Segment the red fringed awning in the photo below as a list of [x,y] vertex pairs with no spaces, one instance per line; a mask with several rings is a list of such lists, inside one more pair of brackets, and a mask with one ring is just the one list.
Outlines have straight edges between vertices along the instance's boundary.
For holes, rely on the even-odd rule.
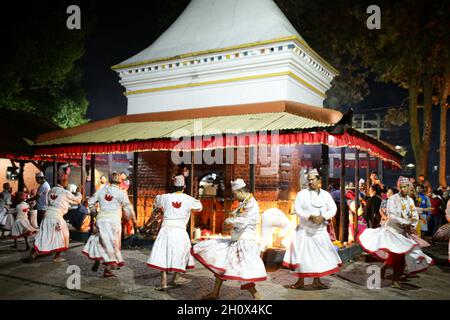
[[258,146],[275,146],[314,145],[323,144],[334,148],[345,147],[358,149],[392,164],[399,167],[401,166],[401,157],[395,151],[391,150],[386,146],[376,142],[376,140],[356,131],[346,132],[340,135],[322,131],[323,132],[285,132],[275,135],[268,133],[257,133],[231,136],[227,135],[223,135],[208,137],[189,137],[182,139],[173,141],[169,139],[158,139],[143,141],[136,141],[92,144],[64,145],[44,147],[38,147],[35,154],[39,157],[67,157],[84,154],[107,154],[152,151],[196,151],[228,148]]
[[[356,166],[356,161],[352,159],[352,160],[345,159],[345,167],[350,168],[355,168]],[[398,169],[399,167],[395,165],[391,162],[384,162],[383,167],[385,169]],[[379,170],[378,169],[378,164],[376,160],[371,160],[370,162],[370,166],[369,168],[375,171]],[[367,160],[365,159],[360,159],[359,162],[359,168],[363,169],[367,168]],[[333,163],[334,168],[339,168],[341,167],[341,163],[340,159],[335,159],[334,158]]]

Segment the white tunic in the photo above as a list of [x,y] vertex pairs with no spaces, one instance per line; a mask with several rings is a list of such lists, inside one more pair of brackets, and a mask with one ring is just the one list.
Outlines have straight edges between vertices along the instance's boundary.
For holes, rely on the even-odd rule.
[[[293,236],[292,241],[285,254],[283,261],[283,265],[291,269],[297,277],[313,277],[318,278],[338,272],[339,268],[342,263],[340,257],[330,239],[327,229],[326,221],[332,218],[336,213],[337,207],[332,197],[327,191],[320,189],[319,192],[308,189],[304,189],[298,193],[295,202],[295,212],[300,218],[300,222]],[[319,225],[315,224],[308,219],[312,216],[324,216],[325,222]]]
[[226,223],[232,224],[231,240],[227,239],[215,239],[201,242],[195,245],[192,251],[195,258],[219,278],[225,280],[236,280],[240,282],[242,290],[255,282],[266,280],[267,275],[264,264],[260,256],[260,249],[256,241],[256,227],[259,222],[259,207],[257,202],[252,195],[237,216],[226,219]]
[[14,224],[14,220],[13,209],[10,208],[12,204],[12,198],[11,194],[7,191],[3,191],[1,194],[0,201],[0,228],[6,230],[12,230]]
[[28,213],[30,210],[30,206],[24,201],[16,206],[16,218],[12,229],[11,236],[14,238],[16,238],[24,236],[28,236],[39,231],[35,228],[30,224],[28,217]]
[[124,264],[122,255],[120,250],[121,246],[121,239],[122,227],[121,225],[122,211],[125,211],[128,216],[134,216],[134,211],[127,195],[116,185],[112,184],[104,187],[96,192],[89,200],[89,206],[92,210],[98,202],[100,209],[96,218],[96,225],[98,229],[98,233],[91,235],[88,240],[82,252],[91,259],[102,261],[105,264],[116,264],[120,266]]
[[405,230],[401,225],[410,225],[415,228],[417,226],[419,219],[418,213],[413,200],[408,196],[405,198],[401,197],[398,193],[390,198],[387,203],[387,207],[386,211],[389,218],[388,222],[386,223],[386,227],[392,231],[402,234],[405,234]]
[[202,205],[200,201],[190,196],[180,192],[161,195],[156,197],[154,206],[162,209],[164,213],[162,225],[152,249],[151,253],[147,262],[147,266],[163,271],[185,272],[186,270],[194,267],[194,262],[191,253],[191,244],[189,236],[186,230],[186,225],[191,215],[191,211],[202,211]]
[[320,189],[319,193],[308,189],[304,189],[298,193],[295,202],[295,212],[300,218],[300,226],[309,232],[314,234],[321,233],[327,230],[326,224],[317,225],[308,219],[312,216],[323,216],[326,221],[335,216],[337,209],[337,207],[332,197],[327,191]]
[[78,192],[76,196],[59,185],[50,190],[48,194],[48,206],[43,220],[40,226],[39,232],[36,237],[35,244],[35,248],[38,253],[49,253],[67,250],[69,246],[69,231],[66,223],[63,217],[67,212],[71,204],[79,204],[82,199],[82,195]]

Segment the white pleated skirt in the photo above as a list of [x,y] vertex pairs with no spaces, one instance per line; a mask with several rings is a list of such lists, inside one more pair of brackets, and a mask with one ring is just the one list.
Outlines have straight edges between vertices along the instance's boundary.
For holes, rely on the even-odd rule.
[[82,252],[85,255],[91,259],[101,261],[106,265],[112,264],[113,265],[123,266],[124,262],[121,251],[121,238],[122,228],[120,220],[114,219],[99,219],[96,223],[98,229],[98,233],[91,235],[88,240]]
[[406,272],[414,274],[426,271],[428,268],[434,264],[434,260],[423,252],[419,247],[415,247],[415,248],[405,255]]
[[406,254],[411,251],[419,245],[413,240],[406,237],[399,233],[395,232],[386,227],[383,226],[378,228],[374,229],[369,228],[364,230],[360,235],[358,241],[360,243],[364,250],[372,254],[382,260],[386,260],[389,252],[399,254]]
[[342,265],[342,261],[336,249],[332,243],[326,229],[321,231],[309,232],[305,229],[298,226],[294,234],[290,245],[287,249],[283,261],[283,265],[293,271],[294,275],[300,278],[310,277],[317,278],[336,273],[339,271],[339,267]]
[[26,237],[30,236],[38,232],[38,229],[34,228],[27,219],[19,219],[21,220],[16,220],[13,226],[11,233],[12,238]]
[[39,229],[39,227],[37,221],[37,210],[31,210],[30,213],[30,219],[29,219],[31,226],[35,228],[35,229]]
[[215,276],[223,280],[235,280],[241,282],[241,288],[244,289],[248,283],[252,284],[256,282],[265,281],[267,277],[265,266],[260,256],[260,247],[254,240],[240,240],[234,241],[227,239],[214,239],[201,242],[193,246],[192,250],[192,254],[198,261],[215,274]]
[[39,230],[35,239],[34,247],[37,253],[43,254],[47,254],[55,252],[66,251],[69,247],[69,230],[67,225],[65,221],[62,217],[55,217],[44,217],[41,223]]
[[416,239],[414,235],[403,236],[402,234],[395,232],[386,227],[383,226],[376,229],[367,229],[359,236],[359,241],[363,249],[384,261],[388,258],[388,253],[405,254],[405,271],[409,273],[417,273],[425,271],[434,263],[433,259],[425,254],[420,248],[421,246],[425,247],[426,242],[419,238]]
[[0,228],[4,230],[12,230],[12,227],[13,229],[15,218],[14,220],[14,215],[11,213],[5,208],[2,209],[4,210],[0,210]]
[[162,227],[154,244],[150,255],[147,264],[150,267],[158,270],[172,272],[186,272],[186,269],[191,269],[195,267],[195,263],[191,253],[191,242],[188,234],[184,228],[174,227]]

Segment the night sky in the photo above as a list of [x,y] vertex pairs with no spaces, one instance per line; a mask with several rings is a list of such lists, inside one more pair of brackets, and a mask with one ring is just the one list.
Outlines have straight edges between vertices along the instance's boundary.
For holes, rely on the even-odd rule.
[[84,73],[84,85],[90,105],[87,116],[92,120],[98,120],[120,115],[126,114],[126,99],[123,93],[125,89],[119,83],[119,78],[115,72],[111,70],[111,66],[119,63],[136,54],[151,45],[176,19],[188,4],[189,0],[175,1],[129,1],[119,7],[106,1],[96,1],[95,10],[96,23],[93,31],[88,37],[86,43],[86,52],[80,63]]

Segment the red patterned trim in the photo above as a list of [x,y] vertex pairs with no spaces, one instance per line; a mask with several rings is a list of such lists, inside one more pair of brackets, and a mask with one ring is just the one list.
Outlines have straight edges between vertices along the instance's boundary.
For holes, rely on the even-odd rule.
[[120,267],[124,266],[126,264],[123,262],[118,263],[114,261],[112,262],[102,262],[103,265],[114,265]]
[[91,257],[87,252],[83,251],[82,250],[82,254],[89,258],[91,260],[102,261],[102,264],[107,265],[116,265],[120,267],[124,266],[126,264],[123,262],[118,263],[114,261],[110,262],[104,262],[104,259],[102,257],[96,258],[98,257]]
[[104,259],[102,258],[91,257],[87,252],[83,251],[82,250],[82,254],[89,258],[89,259],[94,260],[102,261]]
[[[210,271],[217,275],[220,275],[214,270],[222,271],[220,272],[225,272],[226,270],[222,268],[220,268],[210,265],[199,255],[194,252],[193,248],[191,248],[191,255]],[[214,268],[215,270],[212,269]]]
[[191,247],[191,252],[192,256],[196,259],[204,266],[209,270],[218,278],[222,280],[233,280],[245,282],[255,282],[264,281],[268,278],[266,277],[257,278],[249,279],[245,279],[240,277],[234,276],[229,276],[220,274],[215,270],[218,270],[222,272],[226,272],[226,270],[222,268],[219,268],[209,264],[199,255],[194,252],[192,248]]
[[422,269],[412,272],[411,273],[411,274],[415,274],[426,271],[428,268],[435,264],[435,262],[433,259],[428,266]]
[[285,268],[291,269],[293,270],[298,268],[301,265],[299,264],[291,264],[287,262],[283,261],[282,264],[282,266],[287,267]]
[[48,254],[56,252],[62,252],[67,250],[70,248],[66,247],[60,248],[49,251],[41,251],[36,247],[38,246],[34,245],[34,250],[35,248],[36,253],[41,254]]
[[300,278],[304,278],[309,277],[318,278],[333,274],[339,272],[341,264],[339,266],[333,269],[319,273],[295,273],[295,276]]
[[232,280],[244,282],[259,282],[267,280],[267,277],[253,278],[247,279],[240,277],[234,276],[220,275],[216,275],[219,279],[226,280]]
[[143,152],[148,151],[182,151],[205,150],[219,149],[237,147],[247,147],[259,145],[282,145],[286,146],[301,145],[316,145],[323,144],[334,148],[343,147],[353,148],[368,152],[373,156],[380,158],[395,165],[394,166],[401,167],[401,157],[381,144],[375,141],[371,141],[366,137],[352,131],[351,133],[347,132],[341,135],[331,133],[323,131],[317,132],[282,132],[275,137],[269,134],[264,134],[252,133],[247,135],[215,137],[214,141],[209,141],[212,139],[203,139],[199,142],[193,139],[189,139],[184,141],[174,141],[170,139],[155,139],[151,140],[108,143],[59,145],[46,147],[37,147],[36,153],[36,157],[65,156],[70,156],[84,154],[127,153],[137,151]]
[[248,284],[241,285],[241,290],[247,290],[251,288],[254,288],[255,287],[255,283],[246,283]]
[[[388,258],[384,258],[378,255],[377,253],[370,250],[365,247],[360,241],[359,236],[357,240],[357,241],[361,246],[364,250],[371,254],[375,256],[379,259],[383,261],[384,261]],[[389,253],[400,254],[398,255],[406,254],[413,250],[414,248],[418,246],[418,244],[415,244],[407,251],[401,253],[397,253],[393,252],[387,248],[381,248],[376,251],[383,251]]]
[[28,237],[33,235],[39,231],[31,232],[33,231],[28,231],[27,233],[17,236],[9,236],[13,239],[17,239],[23,237]]
[[[172,272],[176,272],[185,273],[186,271],[186,270],[174,268],[164,268],[151,264],[147,263],[147,265],[148,267],[156,269],[161,271]],[[186,269],[193,269],[196,267],[194,266],[187,266]]]

